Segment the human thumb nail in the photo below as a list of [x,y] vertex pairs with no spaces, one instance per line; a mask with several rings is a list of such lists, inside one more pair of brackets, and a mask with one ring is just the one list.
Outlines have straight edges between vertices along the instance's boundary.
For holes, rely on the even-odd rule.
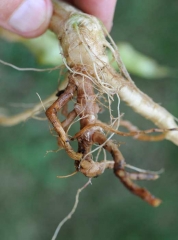
[[36,36],[37,35],[41,33],[41,32],[40,28],[44,29],[48,22],[52,11],[52,7],[48,7],[47,1],[43,0],[25,0],[20,5],[12,14],[10,18],[9,19],[9,24],[12,29],[16,32],[23,35],[31,36],[32,31],[33,33],[34,31]]

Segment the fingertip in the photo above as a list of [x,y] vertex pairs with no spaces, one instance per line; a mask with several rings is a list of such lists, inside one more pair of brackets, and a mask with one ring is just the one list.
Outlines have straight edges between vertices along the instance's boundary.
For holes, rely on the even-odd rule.
[[3,28],[4,27],[9,30],[14,32],[19,35],[29,38],[36,37],[40,35],[47,29],[52,13],[52,4],[50,0],[25,0],[20,3],[15,10],[11,14],[4,24]]
[[99,0],[89,0],[87,3],[83,0],[73,0],[73,4],[79,8],[86,13],[93,15],[100,19],[103,22],[109,32],[111,30],[113,22],[113,18],[116,4],[116,0],[109,0],[111,1],[106,0],[102,0],[98,1]]

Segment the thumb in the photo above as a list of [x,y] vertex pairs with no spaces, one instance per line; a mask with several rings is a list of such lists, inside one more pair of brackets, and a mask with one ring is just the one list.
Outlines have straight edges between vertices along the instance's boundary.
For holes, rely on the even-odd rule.
[[0,26],[17,34],[26,37],[36,37],[40,35],[47,29],[52,13],[52,5],[50,0],[0,0]]

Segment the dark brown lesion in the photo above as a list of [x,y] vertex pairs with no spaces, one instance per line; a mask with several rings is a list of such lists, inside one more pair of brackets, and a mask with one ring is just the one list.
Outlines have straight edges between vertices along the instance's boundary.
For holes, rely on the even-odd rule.
[[[131,173],[126,171],[125,168],[126,164],[124,158],[119,150],[117,145],[112,140],[108,140],[106,136],[103,132],[107,131],[113,132],[122,136],[138,136],[137,138],[144,141],[146,133],[150,133],[152,130],[146,131],[133,131],[134,127],[131,125],[125,123],[125,127],[130,131],[126,133],[121,132],[112,128],[106,124],[99,121],[97,116],[100,110],[100,109],[97,103],[97,96],[94,91],[93,85],[89,79],[81,75],[70,75],[69,77],[69,83],[65,90],[58,94],[58,99],[47,109],[46,114],[58,135],[58,144],[65,149],[68,155],[75,160],[75,165],[77,170],[85,175],[85,176],[90,178],[99,176],[107,169],[113,169],[115,175],[130,191],[144,200],[153,206],[158,206],[161,202],[161,200],[156,198],[145,189],[138,186],[131,181],[134,180],[155,180],[156,178],[153,174],[147,173]],[[95,162],[92,157],[91,151],[93,144],[102,145],[100,146],[110,153],[113,159],[112,161],[105,161]],[[75,94],[76,98],[76,102],[74,108],[70,113],[66,112],[66,119],[61,123],[56,114],[63,108],[64,109],[68,102],[72,99]],[[69,139],[67,132],[69,127],[77,116],[80,120],[80,129],[73,138]],[[78,152],[76,152],[71,148],[70,141],[76,139],[78,143]]]

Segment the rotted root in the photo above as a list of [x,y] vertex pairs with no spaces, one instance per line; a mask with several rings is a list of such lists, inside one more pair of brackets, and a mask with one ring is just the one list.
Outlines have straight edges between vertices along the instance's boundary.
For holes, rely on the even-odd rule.
[[120,168],[119,164],[117,163],[115,163],[114,167],[114,171],[115,175],[119,178],[124,185],[126,187],[134,194],[138,196],[147,202],[151,205],[155,207],[159,206],[162,201],[154,196],[147,190],[144,188],[142,188],[132,182],[128,175],[128,174],[124,169]]
[[93,134],[93,141],[96,142],[101,145],[105,143],[104,148],[109,152],[110,152],[113,158],[115,163],[114,166],[114,172],[115,174],[120,180],[124,185],[127,189],[128,189],[134,194],[138,196],[147,202],[151,205],[155,207],[159,206],[161,202],[161,200],[155,197],[148,191],[144,188],[142,188],[133,183],[132,180],[140,180],[144,179],[149,180],[153,180],[157,179],[157,175],[154,176],[149,174],[134,173],[130,173],[126,172],[124,168],[125,164],[125,161],[121,153],[118,149],[116,145],[110,140],[109,139],[108,143],[106,137],[101,133],[97,132]]

